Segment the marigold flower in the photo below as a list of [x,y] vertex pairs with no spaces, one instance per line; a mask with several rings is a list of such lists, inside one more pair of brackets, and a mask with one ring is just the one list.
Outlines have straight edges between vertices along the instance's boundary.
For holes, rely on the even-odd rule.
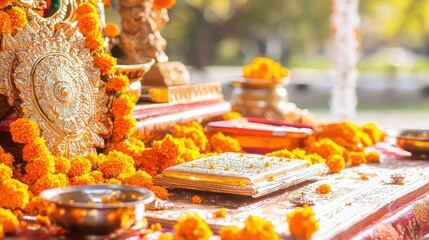
[[12,169],[14,168],[13,164],[14,160],[14,158],[12,154],[8,153],[1,153],[0,156],[0,163],[2,163],[11,168]]
[[109,75],[114,72],[115,69],[113,68],[115,67],[117,63],[117,59],[108,54],[103,52],[103,53],[100,54],[95,56],[93,60],[94,65],[99,68],[100,68],[102,76],[103,75]]
[[219,153],[226,152],[241,152],[242,150],[240,144],[237,139],[227,136],[225,136],[222,132],[218,132],[211,137],[209,141],[211,147],[211,151]]
[[366,133],[371,139],[374,144],[378,142],[383,141],[387,135],[386,132],[383,131],[379,129],[377,125],[373,123],[367,123],[361,126],[362,131]]
[[99,17],[98,17],[97,13],[88,13],[88,14],[78,17],[78,26],[81,33],[85,36],[89,35],[91,32],[95,31],[99,31],[100,21]]
[[105,27],[105,32],[106,36],[110,38],[114,38],[120,35],[120,30],[118,26],[114,23],[110,22],[108,22]]
[[40,137],[36,137],[32,141],[25,145],[22,151],[23,157],[23,158],[26,162],[30,162],[35,160],[36,159],[45,159],[52,158],[51,154],[48,149],[46,145],[46,141],[42,138]]
[[318,222],[315,218],[315,214],[310,206],[304,205],[302,208],[300,207],[295,208],[293,212],[287,214],[287,220],[289,224],[289,230],[292,236],[306,238],[310,238],[319,228]]
[[25,166],[25,170],[26,174],[24,176],[24,182],[30,185],[32,184],[38,179],[44,175],[51,173],[51,174],[55,173],[55,165],[53,157],[48,157],[50,158],[38,158],[33,161],[29,163]]
[[44,200],[39,196],[34,196],[36,197],[32,197],[30,201],[24,209],[24,212],[34,214],[41,215],[45,215],[45,217],[48,213],[48,210],[50,206],[48,202]]
[[160,10],[164,8],[169,9],[173,7],[175,5],[176,1],[177,0],[154,0],[154,3],[153,8],[158,9],[156,10]]
[[17,232],[18,230],[19,221],[17,218],[10,209],[8,209],[0,208],[0,226],[4,227],[3,228],[4,233],[11,234],[13,234]]
[[55,173],[57,174],[61,173],[67,175],[69,171],[71,166],[71,162],[70,159],[60,156],[62,157],[55,157],[54,160]]
[[112,107],[111,108],[111,112],[114,118],[118,118],[132,114],[134,110],[134,103],[131,99],[127,94],[121,94],[120,96],[113,99]]
[[367,162],[365,155],[365,152],[350,152],[348,155],[348,164],[351,166],[357,166],[364,163],[368,163]]
[[194,141],[189,138],[180,138],[179,140],[182,142],[185,147],[181,155],[180,156],[181,159],[186,162],[194,160],[200,157],[200,152],[199,148],[195,145]]
[[158,186],[153,186],[149,189],[155,194],[156,197],[161,199],[166,200],[168,199],[170,194],[168,192],[165,188]]
[[251,64],[243,67],[243,73],[244,77],[254,79],[264,79],[278,81],[283,78],[289,75],[287,68],[282,67],[280,63],[276,62],[271,59],[263,57],[255,57]]
[[338,173],[342,171],[345,167],[345,161],[342,155],[336,154],[332,154],[334,155],[331,155],[327,158],[326,163],[327,164],[329,168],[331,173]]
[[94,177],[88,173],[85,173],[85,174],[73,177],[71,180],[71,185],[75,186],[78,185],[85,185],[96,184]]
[[107,151],[108,152],[115,150],[123,153],[133,158],[135,162],[135,166],[139,166],[141,163],[141,158],[142,152],[145,148],[144,143],[139,140],[132,137],[128,137],[130,138],[117,142],[115,142],[109,145]]
[[97,171],[92,171],[88,174],[91,175],[93,178],[95,183],[97,184],[101,184],[105,182],[104,175],[101,171],[95,170]]
[[162,227],[161,224],[157,223],[153,224],[151,224],[150,227],[151,230],[155,232],[160,231],[162,231]]
[[112,77],[110,78],[107,83],[107,92],[122,93],[124,93],[127,89],[129,86],[129,78],[125,75],[119,74]]
[[121,183],[121,181],[117,179],[113,178],[109,178],[111,179],[107,179],[105,180],[105,184],[113,184],[120,185]]
[[130,136],[134,133],[136,125],[136,120],[130,116],[126,116],[119,118],[115,119],[115,120],[113,124],[113,131],[112,140],[113,142],[117,142],[122,141],[125,136]]
[[307,147],[307,152],[310,153],[316,153],[322,157],[326,159],[331,155],[334,154],[344,155],[345,149],[337,144],[332,140],[328,138],[322,138],[311,145]]
[[128,176],[123,179],[122,180],[122,184],[127,185],[139,186],[140,187],[150,189],[153,185],[152,176],[145,172],[146,171],[139,170],[133,174]]
[[273,225],[270,221],[266,221],[256,216],[253,216],[251,214],[245,222],[245,226],[242,230],[242,239],[267,239],[278,240],[279,238],[277,234],[274,230],[274,226]]
[[221,208],[213,212],[213,217],[217,218],[221,218],[225,217],[228,213],[225,209],[226,208]]
[[107,158],[106,155],[102,154],[97,154],[99,155],[92,153],[91,153],[84,157],[90,161],[92,166],[98,165],[98,163],[106,159]]
[[14,0],[1,0],[0,3],[0,9],[3,9],[10,5],[12,5],[13,1]]
[[107,159],[104,160],[99,163],[99,170],[105,174],[106,178],[118,178],[119,174],[123,173],[124,174],[134,174],[135,172],[134,164],[134,160],[129,156],[123,153],[116,151],[112,151],[107,155]]
[[[40,136],[40,130],[35,121],[27,118],[19,118],[13,122],[10,126],[10,131],[12,135],[12,140],[15,142],[20,143],[27,144],[32,141],[36,138]],[[0,17],[1,19],[1,14]]]
[[199,196],[196,195],[192,197],[192,202],[196,204],[201,204],[202,202],[202,198]]
[[163,171],[166,167],[174,166],[184,162],[184,161],[181,157],[182,153],[184,153],[186,149],[182,141],[173,137],[168,133],[163,139],[159,141],[155,141],[152,143],[152,147],[158,155],[158,161],[159,171]]
[[94,13],[95,13],[96,15],[97,11],[96,7],[92,4],[88,2],[81,2],[75,12],[78,19],[79,19],[89,14]]
[[69,182],[67,176],[61,173],[59,174],[47,174],[43,176],[36,181],[34,185],[31,186],[31,191],[32,191],[34,195],[39,195],[42,191],[53,188],[61,188],[69,186]]
[[13,6],[13,7],[7,10],[6,11],[6,12],[9,16],[11,20],[12,26],[12,31],[15,32],[19,29],[21,29],[25,27],[28,23],[28,22],[25,11],[21,8],[16,6]]
[[74,177],[83,175],[88,173],[91,171],[92,165],[90,161],[84,157],[80,156],[78,156],[71,160],[71,166],[68,175],[70,177]]
[[289,150],[285,148],[286,149],[283,149],[271,152],[266,154],[266,156],[280,157],[289,159],[293,159],[295,158],[294,154],[289,151]]
[[160,168],[158,164],[159,162],[159,157],[156,151],[152,148],[147,148],[142,151],[141,157],[136,159],[136,166],[140,169],[145,171],[151,175],[151,176],[155,176],[160,172]]
[[179,219],[175,225],[174,228],[175,232],[174,237],[174,239],[199,240],[206,240],[213,235],[213,234],[206,222],[198,215],[196,214],[194,215],[187,215],[184,217]]
[[316,189],[316,192],[320,194],[327,194],[331,192],[331,188],[329,184],[323,184],[319,185]]
[[158,238],[158,240],[172,240],[174,239],[173,235],[165,233],[161,233]]
[[368,177],[365,175],[361,175],[360,178],[362,180],[368,180]]
[[238,227],[234,226],[225,226],[220,229],[219,233],[218,233],[221,238],[221,240],[241,240],[243,239],[242,234],[242,229]]
[[0,11],[0,34],[11,34],[12,30],[12,23],[10,18],[8,14],[2,11]]
[[371,152],[365,152],[365,157],[367,162],[370,163],[379,163],[380,161],[380,156],[377,152],[373,151],[369,151]]
[[172,136],[176,138],[188,138],[192,140],[202,153],[206,150],[206,145],[207,147],[208,140],[201,125],[198,122],[194,121],[190,124],[186,125],[180,125],[176,124],[173,131]]
[[98,29],[94,29],[93,31],[89,32],[85,35],[85,39],[86,47],[92,51],[90,52],[95,52],[99,51],[103,48],[104,44],[104,39],[101,33]]
[[22,209],[27,205],[29,201],[29,197],[28,186],[25,184],[15,179],[6,179],[0,186],[0,207],[15,209],[19,208]]
[[5,180],[10,179],[12,178],[13,174],[12,169],[8,166],[2,163],[0,163],[0,184],[4,182]]

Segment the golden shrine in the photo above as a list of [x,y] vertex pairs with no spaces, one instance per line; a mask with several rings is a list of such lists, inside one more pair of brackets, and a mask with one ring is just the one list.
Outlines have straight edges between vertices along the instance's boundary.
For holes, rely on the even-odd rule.
[[[0,238],[89,239],[381,239],[417,239],[429,233],[429,179],[428,162],[420,159],[426,156],[429,142],[426,131],[407,131],[391,136],[371,123],[359,126],[347,121],[325,124],[317,122],[313,115],[289,102],[283,89],[289,78],[289,71],[273,60],[259,57],[243,69],[243,78],[234,80],[235,92],[232,104],[224,100],[220,82],[193,83],[184,63],[169,61],[165,52],[166,42],[160,33],[168,19],[167,9],[173,7],[175,0],[119,0],[122,34],[116,25],[105,22],[104,3],[100,1],[21,1],[3,0],[0,5],[1,50],[0,55]],[[125,57],[118,60],[111,55],[110,45],[119,40]]]

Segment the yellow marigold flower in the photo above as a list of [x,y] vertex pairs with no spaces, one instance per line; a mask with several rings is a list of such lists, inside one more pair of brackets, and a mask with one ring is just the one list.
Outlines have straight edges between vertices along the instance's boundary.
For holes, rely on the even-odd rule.
[[376,124],[372,123],[367,123],[361,126],[362,131],[366,133],[371,139],[374,144],[378,142],[383,141],[387,135],[384,131],[380,130]]
[[94,177],[88,173],[85,173],[85,174],[73,177],[71,180],[71,185],[75,186],[76,185],[83,185],[96,184]]
[[101,33],[98,29],[94,29],[93,31],[89,32],[85,35],[85,39],[86,47],[92,51],[90,52],[95,52],[99,51],[103,48],[104,44],[104,39]]
[[242,229],[238,227],[234,226],[225,226],[221,228],[219,232],[219,236],[221,237],[221,240],[241,240],[243,239],[242,234]]
[[140,187],[150,189],[153,185],[152,176],[145,172],[146,171],[139,170],[133,174],[126,177],[122,180],[122,184],[127,185],[139,186]]
[[30,195],[29,194],[27,185],[15,179],[6,179],[0,186],[0,207],[15,209],[19,208],[22,209],[28,204]]
[[92,166],[90,161],[84,157],[80,156],[78,156],[71,160],[71,165],[68,176],[70,177],[74,177],[79,176],[86,174],[90,172]]
[[206,222],[198,215],[196,214],[194,215],[187,215],[184,217],[179,219],[175,225],[174,228],[175,232],[174,237],[175,239],[198,240],[206,240],[210,238],[213,234]]
[[105,33],[107,37],[112,38],[118,37],[120,34],[121,33],[119,28],[115,23],[109,22],[106,25],[105,29]]
[[368,177],[365,175],[361,175],[360,178],[362,180],[368,180]]
[[173,235],[172,235],[165,233],[161,233],[158,238],[158,240],[172,240],[174,239]]
[[228,213],[225,209],[226,208],[221,208],[213,212],[213,217],[217,218],[221,218],[225,217]]
[[294,154],[289,151],[289,150],[285,148],[286,149],[283,149],[271,152],[266,154],[266,156],[270,156],[286,158],[291,159],[295,158]]
[[365,152],[350,152],[348,155],[348,164],[351,166],[356,166],[364,163],[368,163],[367,162],[365,155]]
[[155,194],[155,196],[161,199],[166,200],[169,198],[169,194],[167,190],[167,189],[164,188],[159,186],[153,186],[149,189]]
[[95,56],[93,62],[96,67],[100,68],[102,76],[103,75],[109,75],[114,72],[114,67],[115,67],[117,63],[117,59],[106,53],[102,53],[100,54]]
[[67,176],[61,173],[59,174],[47,174],[43,176],[36,181],[34,185],[31,186],[31,189],[34,195],[39,195],[42,191],[53,188],[61,188],[69,186],[69,182]]
[[52,157],[48,157],[50,158],[39,158],[29,163],[25,166],[25,170],[26,174],[24,176],[24,182],[30,185],[36,181],[38,179],[44,175],[51,173],[51,174],[55,173],[55,165],[54,161]]
[[134,160],[129,156],[123,153],[116,151],[111,151],[107,156],[107,158],[99,163],[99,170],[104,173],[106,178],[118,178],[118,177],[121,173],[126,174],[130,174],[130,175],[135,173],[134,162]]
[[248,78],[257,79],[264,79],[277,81],[289,75],[289,73],[287,69],[283,67],[277,62],[276,62],[271,59],[263,57],[255,57],[251,64],[243,67],[243,73],[244,77]]
[[279,238],[277,234],[274,230],[274,226],[273,225],[270,221],[266,221],[256,216],[253,216],[251,214],[245,222],[245,226],[242,230],[242,239],[267,239],[278,240]]
[[84,36],[86,36],[91,32],[95,31],[99,31],[100,21],[99,17],[98,17],[97,13],[89,13],[83,16],[79,17],[78,18],[78,25],[79,29]]
[[17,232],[18,230],[19,221],[17,218],[10,209],[8,209],[0,208],[0,226],[4,227],[3,228],[4,233],[9,234],[13,234]]
[[122,93],[126,91],[129,86],[129,79],[126,75],[118,74],[108,80],[107,85],[107,92]]
[[32,142],[30,142],[24,146],[23,151],[22,149],[23,158],[26,162],[30,162],[35,160],[36,159],[46,159],[51,158],[51,155],[48,148],[47,149],[46,143],[44,139],[40,137],[36,137]]
[[126,116],[124,117],[118,118],[114,120],[113,127],[113,131],[112,140],[113,142],[117,142],[122,141],[125,136],[130,136],[134,133],[136,125],[136,120],[130,116]]
[[95,183],[97,184],[101,184],[105,182],[104,175],[101,171],[95,170],[96,171],[92,171],[88,174],[91,175],[93,178]]
[[332,154],[334,155],[331,155],[327,158],[326,163],[327,164],[329,168],[331,173],[338,173],[342,171],[345,167],[345,161],[342,155],[336,154]]
[[93,166],[98,164],[101,160],[102,161],[106,159],[106,156],[103,154],[97,154],[99,155],[92,153],[88,154],[88,155],[84,157],[89,160]]
[[0,163],[0,184],[4,182],[5,180],[10,179],[11,179],[13,174],[12,169],[8,166],[2,163]]
[[156,151],[152,148],[147,148],[142,151],[142,153],[141,157],[136,159],[136,164],[139,168],[140,169],[145,171],[151,175],[152,176],[156,176],[160,171],[160,167],[158,164],[160,160],[158,155]]
[[225,120],[239,119],[243,117],[242,116],[239,112],[231,111],[233,112],[226,113],[222,115],[222,119]]
[[194,160],[200,157],[200,153],[199,149],[191,139],[187,138],[180,138],[179,140],[184,143],[185,148],[180,156],[181,159],[186,162]]
[[365,152],[365,157],[367,162],[370,163],[379,163],[380,161],[380,156],[377,152],[373,151],[369,151],[371,152]]
[[105,180],[105,184],[112,184],[121,185],[121,181],[117,179],[113,178],[109,179],[107,179]]
[[0,225],[0,238],[4,238],[5,234],[4,230],[3,229],[3,225]]
[[145,148],[144,149],[144,145],[140,140],[130,137],[130,138],[122,140],[123,141],[111,143],[108,147],[106,152],[109,152],[115,150],[123,153],[127,155],[132,157],[135,161],[135,166],[139,166],[141,163],[141,158],[142,152]]
[[202,198],[196,195],[192,197],[192,202],[196,204],[201,204],[202,202]]
[[25,11],[21,8],[16,6],[13,6],[13,7],[7,10],[6,11],[6,12],[9,16],[11,20],[12,26],[12,31],[15,32],[19,29],[21,29],[25,27],[28,23]]
[[203,152],[207,149],[206,148],[208,141],[203,128],[198,122],[194,121],[192,123],[185,125],[180,125],[176,124],[174,127],[173,133],[173,137],[178,138],[188,138],[192,140],[202,153]]
[[54,164],[55,169],[55,173],[57,174],[61,173],[67,175],[69,171],[71,166],[71,162],[70,159],[60,156],[62,157],[55,157],[54,160],[55,166]]
[[[27,144],[31,142],[36,138],[40,136],[40,130],[35,121],[27,118],[19,118],[13,122],[10,126],[10,131],[12,135],[12,140],[15,142],[20,143]],[[1,19],[1,14],[0,17]]]
[[319,228],[318,222],[315,218],[315,214],[310,206],[304,205],[302,208],[300,207],[295,208],[293,212],[287,214],[287,220],[289,224],[289,230],[292,236],[306,238],[310,238]]
[[237,139],[227,136],[225,136],[222,132],[218,132],[211,137],[209,141],[211,147],[211,151],[219,153],[226,152],[241,152],[242,150],[240,144]]
[[159,10],[164,8],[169,9],[173,7],[175,5],[176,1],[177,0],[154,0],[154,3],[153,8]]
[[95,13],[96,15],[97,11],[96,7],[92,4],[88,2],[81,2],[75,12],[78,19],[79,19],[89,14],[94,13]]
[[320,194],[327,194],[331,192],[331,188],[329,184],[323,184],[319,185],[316,189],[316,192]]
[[322,138],[311,145],[307,147],[307,152],[310,153],[316,153],[322,157],[326,159],[331,155],[334,154],[344,155],[345,149],[337,144],[335,142],[328,138]]
[[120,118],[124,116],[127,116],[132,114],[134,110],[134,103],[131,99],[127,94],[122,94],[118,97],[113,99],[112,107],[111,108],[111,112],[114,118]]
[[153,224],[151,224],[150,227],[151,230],[155,232],[160,231],[162,231],[162,227],[161,224],[157,223]]

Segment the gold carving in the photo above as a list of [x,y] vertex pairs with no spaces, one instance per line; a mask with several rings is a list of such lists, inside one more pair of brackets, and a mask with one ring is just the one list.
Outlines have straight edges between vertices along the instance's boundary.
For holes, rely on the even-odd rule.
[[17,0],[19,5],[27,7],[27,15],[30,20],[36,21],[40,23],[46,23],[49,28],[53,29],[57,23],[67,22],[71,22],[75,20],[75,11],[81,1],[79,0],[59,0],[60,5],[56,12],[51,16],[47,17],[43,17],[34,11],[34,9],[45,9],[40,5],[47,4],[40,0]]
[[18,63],[13,74],[16,89],[20,92],[19,96],[22,102],[21,107],[25,116],[36,121],[42,130],[42,137],[47,140],[47,144],[53,155],[71,157],[95,152],[95,147],[104,147],[104,141],[100,134],[107,134],[108,130],[102,123],[105,117],[107,97],[105,90],[105,85],[100,79],[99,70],[93,67],[90,51],[84,47],[85,42],[82,35],[77,31],[69,38],[64,34],[63,27],[52,33],[46,22],[41,22],[39,27],[33,20],[24,30],[20,30],[14,37],[5,37],[5,44],[6,48],[0,59],[1,63],[7,63],[16,57]]
[[143,85],[164,86],[174,86],[188,84],[190,83],[190,76],[189,72],[186,67],[183,63],[176,61],[171,62],[159,62],[153,65],[147,74],[143,79],[142,83]]

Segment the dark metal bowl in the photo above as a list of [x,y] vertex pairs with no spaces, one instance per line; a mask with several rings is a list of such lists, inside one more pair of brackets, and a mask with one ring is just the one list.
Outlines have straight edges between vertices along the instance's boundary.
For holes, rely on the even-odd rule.
[[[107,235],[115,232],[119,230],[126,229],[135,224],[145,227],[147,223],[145,216],[145,205],[154,199],[154,194],[149,190],[137,187],[122,185],[82,185],[63,188],[57,188],[44,191],[40,194],[41,198],[51,203],[49,211],[50,216],[55,220],[56,224],[69,230],[71,234],[94,235]],[[117,199],[107,204],[104,199]]]

